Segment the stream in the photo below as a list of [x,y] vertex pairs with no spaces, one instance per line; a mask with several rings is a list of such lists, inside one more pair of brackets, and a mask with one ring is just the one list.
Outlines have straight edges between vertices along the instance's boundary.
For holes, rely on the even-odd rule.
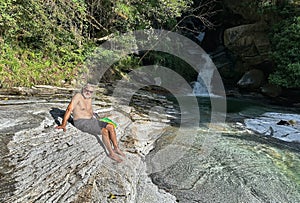
[[[300,142],[286,142],[271,136],[266,136],[248,129],[243,120],[255,118],[267,112],[275,112],[290,115],[291,119],[300,114],[298,109],[272,105],[244,99],[227,98],[227,108],[226,123],[208,125],[210,117],[210,98],[198,97],[198,105],[191,108],[193,112],[200,111],[201,120],[199,126],[180,128],[182,114],[178,113],[177,118],[173,120],[173,126],[156,142],[155,149],[150,152],[146,158],[149,175],[157,186],[176,196],[178,202],[218,202],[222,203],[245,202],[300,202]],[[184,117],[193,120],[192,116],[188,117]],[[299,127],[299,122],[295,125]]]
[[[143,159],[147,165],[147,174],[155,185],[176,197],[176,201],[185,203],[202,202],[238,203],[243,202],[249,203],[256,202],[280,202],[293,203],[300,202],[300,142],[288,142],[267,134],[262,134],[250,128],[256,123],[252,119],[258,118],[266,113],[280,113],[278,116],[286,116],[297,121],[295,126],[282,126],[284,130],[291,128],[299,132],[300,114],[299,109],[273,105],[248,99],[227,98],[227,105],[226,122],[220,123],[210,123],[211,111],[211,99],[207,97],[197,97],[197,105],[191,106],[183,111],[176,104],[176,98],[168,97],[168,103],[161,99],[154,101],[152,96],[142,93],[134,95],[130,105],[135,107],[137,111],[151,110],[152,115],[158,115],[163,120],[169,120],[170,127],[157,140],[153,149]],[[5,157],[8,152],[7,144],[12,140],[15,132],[20,130],[16,126],[34,129],[42,124],[46,126],[40,137],[47,132],[46,138],[62,137],[55,131],[47,125],[53,125],[54,121],[50,119],[43,121],[44,116],[49,117],[48,113],[51,103],[41,98],[37,100],[12,100],[2,101],[6,104],[1,106],[2,120],[0,138],[1,159],[0,176],[1,180],[2,190],[0,197],[7,199],[14,195],[15,187],[15,179],[10,174],[12,170],[11,165]],[[52,100],[53,105],[64,109],[69,99]],[[25,116],[23,109],[27,105],[35,105],[39,110],[33,111],[30,106]],[[282,120],[275,114],[274,134],[276,134],[276,122]],[[190,101],[190,96],[182,96],[182,100]],[[106,106],[108,102],[98,101],[101,106]],[[198,125],[187,125],[196,121],[199,119]],[[268,114],[265,121],[272,121]],[[71,143],[70,147],[82,147]],[[23,124],[9,126],[14,122]],[[268,122],[261,125],[269,128]],[[7,114],[11,116],[11,121],[6,118]],[[278,137],[285,139],[290,135]],[[198,111],[201,119],[196,116]],[[247,127],[246,120],[251,124]],[[27,120],[20,120],[24,116]],[[83,159],[91,158],[89,155]],[[137,131],[143,131],[142,127]],[[218,100],[223,98],[212,98]]]

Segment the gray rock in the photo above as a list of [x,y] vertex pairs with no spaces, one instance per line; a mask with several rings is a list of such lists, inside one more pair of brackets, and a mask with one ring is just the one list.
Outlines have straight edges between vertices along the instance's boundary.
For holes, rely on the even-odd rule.
[[256,22],[258,23],[237,26],[237,27],[228,28],[224,33],[224,45],[232,51],[241,55],[242,59],[247,62],[253,64],[258,64],[265,61],[268,57],[268,53],[270,49],[270,43],[266,31],[268,27],[265,23],[261,22]]
[[[265,113],[262,115],[256,118],[250,119],[245,119],[245,124],[247,128],[259,133],[267,136],[271,136],[278,139],[289,142],[300,142],[300,115],[296,114],[292,114],[276,113],[268,112],[270,113]],[[293,121],[288,125],[279,125],[280,120],[281,121],[288,121],[286,122]]]
[[[1,117],[0,127],[1,147],[1,178],[0,201],[5,202],[150,202],[175,202],[176,198],[155,186],[147,175],[143,157],[153,148],[152,144],[164,131],[166,124],[150,121],[138,121],[133,122],[130,116],[134,114],[130,107],[112,106],[108,103],[99,103],[93,108],[102,116],[108,116],[118,123],[117,133],[121,149],[126,152],[126,158],[120,165],[108,158],[102,145],[101,138],[81,132],[69,123],[67,127],[67,132],[59,131],[54,128],[66,109],[68,103],[20,100],[16,101],[1,101],[0,111]],[[129,144],[128,140],[136,140],[133,144]],[[125,109],[122,112],[116,109]]]
[[[269,144],[265,138],[249,132],[247,129],[242,130],[230,129],[224,124],[221,135],[216,135],[212,129],[206,131],[204,130],[195,129],[193,135],[190,131],[187,134],[196,138],[193,142],[178,143],[176,149],[169,146],[174,143],[174,136],[163,136],[158,140],[154,150],[151,151],[146,158],[148,167],[153,169],[149,172],[153,182],[163,189],[175,195],[179,201],[184,203],[199,202],[209,203],[214,202],[230,203],[235,202],[255,202],[259,203],[270,202],[299,202],[300,198],[299,187],[298,183],[299,179],[298,173],[299,159],[298,153],[294,153],[288,150],[277,148]],[[178,150],[185,149],[185,155],[178,157]]]

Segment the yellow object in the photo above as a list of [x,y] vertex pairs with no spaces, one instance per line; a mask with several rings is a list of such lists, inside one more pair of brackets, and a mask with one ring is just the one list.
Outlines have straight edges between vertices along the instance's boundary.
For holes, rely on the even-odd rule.
[[114,194],[110,193],[108,197],[110,199],[116,199],[116,196]]
[[113,121],[110,119],[106,117],[103,118],[99,120],[101,121],[112,124],[116,129],[117,125],[114,121]]

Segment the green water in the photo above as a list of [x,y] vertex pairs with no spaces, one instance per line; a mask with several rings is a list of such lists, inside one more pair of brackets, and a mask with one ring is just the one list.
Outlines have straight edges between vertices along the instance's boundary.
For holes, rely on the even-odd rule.
[[[227,101],[227,112],[226,123],[217,123],[208,127],[211,107],[209,98],[198,98],[198,106],[193,107],[191,111],[200,110],[201,119],[199,127],[191,127],[180,133],[177,131],[181,121],[179,118],[176,125],[169,131],[157,142],[156,147],[147,157],[148,167],[150,169],[149,174],[155,184],[176,196],[179,202],[296,202],[300,202],[300,144],[283,142],[274,138],[262,136],[251,132],[247,130],[241,125],[235,123],[242,122],[244,118],[254,117],[266,112],[284,112],[288,113],[291,109],[267,105],[256,102],[235,99]],[[162,154],[166,156],[163,159],[171,163],[169,164],[159,160]],[[188,119],[193,119],[193,117],[184,116]],[[153,171],[153,165],[157,167]],[[160,168],[155,165],[161,164]],[[183,137],[183,139],[176,139],[179,137]],[[178,156],[174,155],[178,152]]]

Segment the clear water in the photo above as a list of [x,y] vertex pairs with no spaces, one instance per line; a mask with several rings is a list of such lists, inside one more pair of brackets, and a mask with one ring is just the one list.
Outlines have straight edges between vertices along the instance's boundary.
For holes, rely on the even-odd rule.
[[[154,183],[176,196],[179,202],[300,202],[300,144],[296,143],[288,143],[272,138],[259,135],[246,130],[242,125],[237,123],[242,122],[244,118],[254,117],[266,112],[288,112],[292,111],[295,113],[294,109],[272,106],[249,100],[227,99],[227,112],[226,123],[216,123],[212,125],[208,125],[210,120],[211,102],[209,98],[205,97],[198,97],[198,106],[191,107],[191,112],[187,112],[190,116],[184,116],[187,120],[173,119],[173,128],[164,135],[157,143],[156,147],[147,157],[147,161],[150,175]],[[178,131],[179,127],[182,122],[189,122],[189,119],[193,119],[192,112],[200,111],[201,118],[199,126],[191,127]],[[180,112],[177,117],[181,117],[184,115]]]

